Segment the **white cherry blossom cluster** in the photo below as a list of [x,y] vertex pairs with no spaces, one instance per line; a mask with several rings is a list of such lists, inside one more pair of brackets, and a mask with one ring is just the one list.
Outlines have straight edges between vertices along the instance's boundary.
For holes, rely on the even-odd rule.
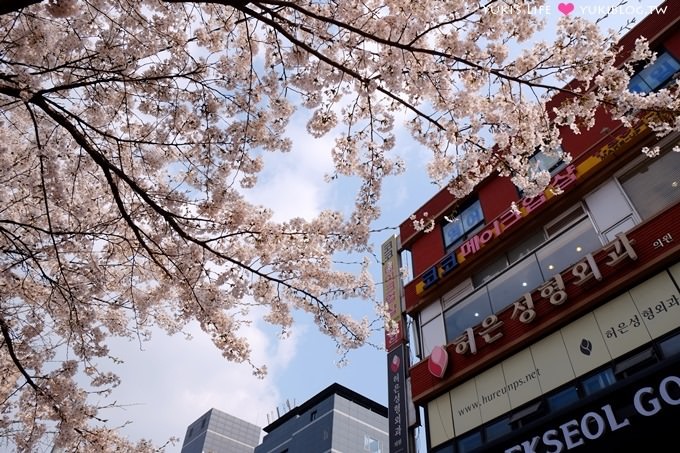
[[434,219],[428,217],[429,215],[427,211],[422,214],[422,218],[418,218],[414,213],[409,217],[412,222],[413,229],[419,232],[421,231],[427,233],[432,232],[435,226],[435,222]]

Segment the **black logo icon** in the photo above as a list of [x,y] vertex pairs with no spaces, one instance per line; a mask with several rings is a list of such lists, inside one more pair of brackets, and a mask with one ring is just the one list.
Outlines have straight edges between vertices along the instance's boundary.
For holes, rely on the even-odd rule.
[[588,356],[591,354],[593,345],[590,341],[584,338],[581,342],[580,346],[580,350],[583,354]]

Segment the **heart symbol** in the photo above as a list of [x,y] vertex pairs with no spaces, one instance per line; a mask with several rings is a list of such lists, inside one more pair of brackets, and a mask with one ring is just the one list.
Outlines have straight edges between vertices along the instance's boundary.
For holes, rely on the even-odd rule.
[[574,4],[572,3],[559,3],[558,5],[558,9],[561,13],[565,15],[569,15],[574,9]]
[[440,378],[442,378],[446,371],[448,363],[448,354],[446,348],[443,346],[435,346],[432,350],[428,363],[428,369],[433,376]]

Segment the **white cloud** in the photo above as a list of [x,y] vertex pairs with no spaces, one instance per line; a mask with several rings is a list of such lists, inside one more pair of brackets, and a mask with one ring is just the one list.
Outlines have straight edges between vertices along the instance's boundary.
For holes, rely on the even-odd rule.
[[274,210],[274,220],[281,221],[296,217],[310,219],[329,206],[328,199],[331,187],[324,179],[324,175],[332,170],[333,165],[330,151],[333,145],[332,135],[317,139],[309,135],[304,128],[304,122],[296,117],[291,120],[291,126],[287,135],[292,140],[293,146],[289,153],[267,153],[263,155],[265,166],[256,187],[243,192],[250,202],[262,205]]
[[252,202],[263,205],[274,211],[274,221],[284,221],[296,217],[301,217],[309,220],[318,214],[324,205],[324,200],[328,189],[319,183],[315,183],[311,175],[296,171],[292,169],[281,173],[256,188],[247,198]]
[[277,375],[295,357],[300,331],[284,341],[274,341],[266,331],[255,324],[243,330],[252,346],[252,361],[257,365],[268,363],[269,375],[263,381],[253,376],[249,365],[231,363],[224,359],[208,338],[197,326],[193,325],[189,330],[193,337],[190,341],[181,336],[169,336],[157,331],[151,341],[143,344],[143,352],[136,343],[117,341],[112,348],[112,354],[125,358],[125,363],[116,369],[123,381],[114,394],[118,404],[125,406],[121,409],[111,409],[102,414],[113,423],[121,424],[128,420],[133,421],[121,431],[132,440],[151,438],[156,444],[172,437],[180,438],[177,446],[166,449],[168,453],[179,452],[187,426],[211,408],[216,408],[262,427],[268,424],[267,417],[282,401],[277,383]]

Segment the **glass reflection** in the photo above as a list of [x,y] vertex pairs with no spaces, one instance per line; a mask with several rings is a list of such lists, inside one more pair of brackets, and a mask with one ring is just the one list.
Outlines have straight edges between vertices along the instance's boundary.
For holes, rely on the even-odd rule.
[[584,219],[576,225],[551,241],[550,243],[536,252],[536,256],[539,262],[543,280],[547,280],[557,273],[565,270],[569,266],[577,262],[587,254],[600,248],[602,245],[589,219]]
[[482,287],[463,301],[445,312],[444,320],[446,331],[446,338],[448,343],[454,341],[466,328],[474,326],[482,322],[484,318],[492,313],[490,302],[486,287]]
[[505,272],[489,283],[488,288],[493,310],[497,312],[511,304],[518,299],[525,293],[537,287],[542,284],[544,280],[537,263],[534,255],[527,257],[510,268]]

